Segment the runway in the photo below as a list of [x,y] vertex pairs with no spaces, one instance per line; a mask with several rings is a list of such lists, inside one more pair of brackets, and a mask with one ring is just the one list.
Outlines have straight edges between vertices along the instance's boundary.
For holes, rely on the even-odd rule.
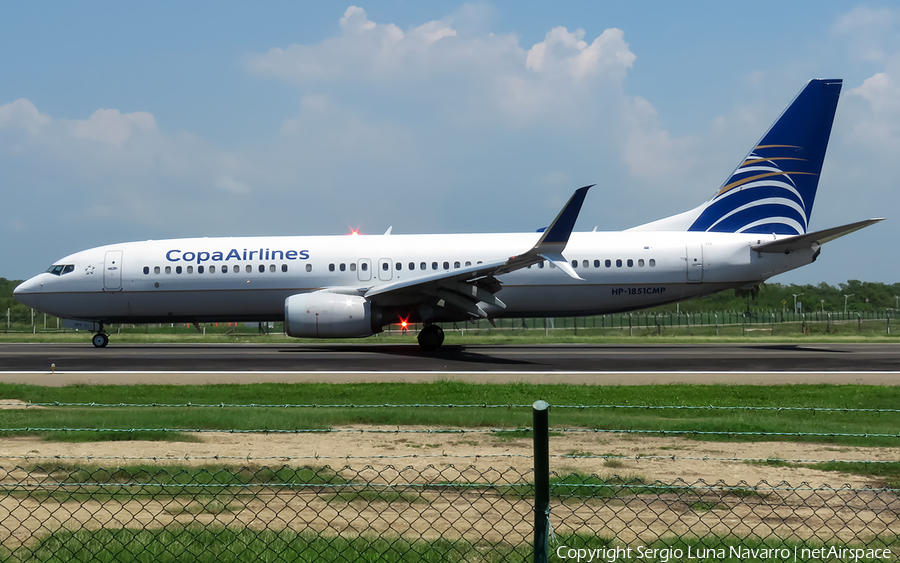
[[305,344],[264,345],[240,344],[204,345],[143,345],[111,344],[107,349],[96,349],[87,344],[0,344],[0,382],[63,385],[75,383],[116,384],[158,383],[181,384],[277,382],[406,382],[451,379],[490,383],[508,382],[609,384],[710,383],[778,384],[787,383],[859,383],[883,385],[900,385],[900,344],[696,344],[623,345],[601,344],[504,346],[490,345],[448,346],[436,353],[423,353],[414,345],[344,344],[309,345]]

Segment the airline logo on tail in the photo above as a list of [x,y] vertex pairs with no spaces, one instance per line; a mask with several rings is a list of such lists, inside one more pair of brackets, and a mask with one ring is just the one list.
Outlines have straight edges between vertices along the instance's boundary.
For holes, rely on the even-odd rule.
[[808,226],[841,86],[841,80],[812,80],[798,95],[710,201],[705,204],[701,213],[687,230],[694,231],[734,232],[795,235],[807,233]]

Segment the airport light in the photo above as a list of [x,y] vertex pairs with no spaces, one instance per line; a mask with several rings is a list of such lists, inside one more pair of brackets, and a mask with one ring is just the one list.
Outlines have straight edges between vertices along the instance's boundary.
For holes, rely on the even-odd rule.
[[848,295],[844,295],[845,299],[845,309],[844,311],[846,315],[848,310],[848,305],[847,305],[849,297],[851,297],[855,295],[856,294],[846,294]]

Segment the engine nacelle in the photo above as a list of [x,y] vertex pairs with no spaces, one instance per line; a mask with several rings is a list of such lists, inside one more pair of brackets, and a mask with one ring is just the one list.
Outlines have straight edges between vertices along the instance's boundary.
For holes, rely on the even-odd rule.
[[327,338],[346,338],[371,336],[380,330],[380,326],[377,322],[379,315],[377,310],[373,313],[373,305],[362,296],[340,294],[318,291],[316,292],[292,295],[285,300],[285,332],[292,337]]

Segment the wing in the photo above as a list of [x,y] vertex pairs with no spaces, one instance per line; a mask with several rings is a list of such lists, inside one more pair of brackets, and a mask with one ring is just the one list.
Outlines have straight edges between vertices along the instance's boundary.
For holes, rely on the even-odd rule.
[[507,306],[495,295],[503,288],[496,277],[547,260],[572,277],[581,280],[562,254],[566,246],[587,193],[593,185],[577,189],[553,222],[542,234],[540,238],[532,248],[519,255],[503,258],[448,272],[438,272],[370,288],[364,293],[365,297],[375,303],[397,301],[435,301],[439,307],[450,307],[461,310],[475,318],[487,318],[487,314],[478,304],[483,302],[502,308]]

